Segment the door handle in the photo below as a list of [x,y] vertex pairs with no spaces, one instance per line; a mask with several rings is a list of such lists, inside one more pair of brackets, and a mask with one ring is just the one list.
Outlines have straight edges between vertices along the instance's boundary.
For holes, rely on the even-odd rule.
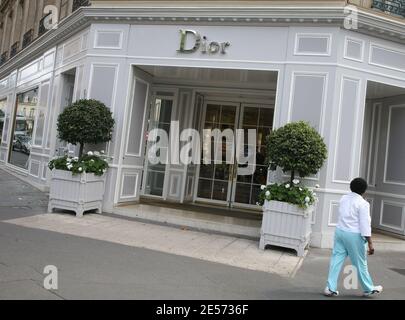
[[238,165],[236,164],[233,166],[235,167],[234,170],[234,174],[233,179],[236,180],[238,175]]
[[229,165],[229,170],[228,179],[231,183],[233,181],[234,171],[234,165]]

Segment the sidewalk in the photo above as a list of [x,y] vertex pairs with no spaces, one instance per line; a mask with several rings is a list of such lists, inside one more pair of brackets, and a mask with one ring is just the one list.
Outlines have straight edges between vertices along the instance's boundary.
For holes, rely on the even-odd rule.
[[80,218],[68,214],[54,213],[52,214],[43,214],[4,221],[6,223],[28,228],[38,229],[97,240],[105,241],[128,246],[147,249],[177,255],[213,262],[225,264],[231,266],[252,270],[272,273],[287,277],[293,277],[301,265],[304,258],[296,257],[295,252],[280,250],[270,250],[262,251],[258,249],[258,242],[250,240],[181,229],[176,228],[144,223],[106,216],[90,214]]
[[[325,299],[321,293],[325,285],[331,250],[311,248],[304,260],[296,257],[294,252],[279,250],[258,251],[258,242],[240,238],[140,222],[129,218],[107,215],[87,215],[81,220],[72,215],[58,213],[46,214],[47,195],[33,188],[15,177],[0,169],[0,281],[0,299],[150,299]],[[375,239],[376,255],[369,258],[370,272],[377,283],[383,285],[385,289],[381,299],[403,299],[405,295],[405,268],[404,241],[386,236],[376,235]],[[57,266],[60,271],[60,290],[52,292],[43,289],[43,267],[50,264]],[[361,299],[361,290],[347,290],[340,288],[341,294],[340,299]]]
[[[47,195],[30,186],[12,175],[0,169],[0,221],[17,226],[103,241],[132,247],[148,249],[160,252],[208,261],[255,271],[261,271],[275,274],[285,277],[294,278],[305,260],[296,256],[295,252],[285,249],[268,249],[262,252],[258,248],[258,241],[224,235],[208,233],[138,221],[119,216],[88,214],[81,218],[76,218],[73,214],[57,213],[50,214],[46,213],[47,201]],[[391,252],[405,252],[405,241],[383,235],[375,234],[374,239],[375,247],[378,252],[386,251]],[[310,249],[310,257],[329,256],[331,250]]]
[[27,228],[50,231],[68,235],[76,236],[118,244],[203,260],[251,270],[273,273],[285,277],[294,277],[304,259],[296,256],[295,251],[280,249],[262,251],[258,249],[259,243],[255,240],[242,239],[237,237],[189,230],[185,228],[179,228],[135,221],[121,217],[113,217],[109,215],[86,214],[83,218],[77,218],[72,214],[60,213],[46,214],[47,195],[28,185],[12,175],[0,169],[0,179],[1,183],[0,192],[2,210],[0,219],[5,223]]

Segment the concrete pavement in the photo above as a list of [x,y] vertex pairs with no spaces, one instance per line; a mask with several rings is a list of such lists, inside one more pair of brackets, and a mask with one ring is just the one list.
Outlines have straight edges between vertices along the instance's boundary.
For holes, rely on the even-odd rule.
[[80,219],[70,214],[60,214],[42,214],[30,217],[21,218],[4,221],[6,223],[28,228],[33,228],[92,239],[111,242],[128,246],[153,250],[166,253],[209,261],[247,269],[272,273],[288,277],[293,277],[304,259],[296,256],[295,252],[288,250],[270,250],[262,251],[258,249],[258,242],[250,240],[195,231],[133,221],[94,214],[86,215]]
[[[45,215],[47,196],[5,172],[0,170],[0,299],[178,299],[248,299],[325,299],[321,294],[327,273],[330,250],[311,249],[303,264],[294,277],[290,274],[272,273],[270,269],[265,272],[232,266],[220,261],[206,261],[199,258],[164,252],[108,239],[95,239],[94,232],[106,225],[111,225],[108,234],[123,223],[127,231],[116,239],[134,239],[130,234],[132,221],[95,215],[79,221],[73,217],[57,214]],[[397,251],[377,251],[376,255],[370,258],[370,270],[375,279],[385,287],[385,292],[377,299],[405,299],[405,255]],[[48,265],[56,265],[59,271],[59,290],[50,292],[43,287],[44,267]],[[341,290],[342,296],[338,299],[360,299],[360,291],[349,291]],[[170,246],[172,239],[168,238],[158,244]],[[218,235],[201,234],[212,239],[217,239]],[[94,234],[76,234],[77,230]],[[199,246],[195,245],[193,252],[199,252]],[[242,242],[236,241],[232,245],[240,246]],[[64,225],[62,231],[56,228],[61,226],[62,220]],[[231,255],[230,260],[238,261]],[[176,230],[189,234],[184,230]]]

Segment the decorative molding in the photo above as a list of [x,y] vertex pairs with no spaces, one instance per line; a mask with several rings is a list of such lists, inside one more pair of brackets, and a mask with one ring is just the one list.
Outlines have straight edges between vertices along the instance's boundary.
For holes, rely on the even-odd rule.
[[[330,33],[297,33],[295,37],[294,54],[294,55],[299,56],[331,56],[332,40],[332,34]],[[299,42],[303,39],[326,39],[327,43],[326,44],[326,50],[325,52],[315,51],[299,51]]]
[[[325,120],[326,106],[328,91],[329,73],[327,72],[300,71],[293,71],[291,75],[291,81],[290,96],[288,108],[288,117],[287,115],[288,122],[291,122],[291,118],[293,113],[292,105],[293,107],[295,89],[296,81],[297,77],[301,76],[304,77],[318,77],[324,79],[323,87],[322,100],[321,113],[319,119],[319,131],[321,135],[324,135],[324,126]],[[313,178],[307,177],[307,179],[312,180],[319,180],[319,173],[315,176],[318,178]]]
[[[351,60],[359,62],[363,62],[364,60],[365,45],[365,41],[361,39],[352,37],[350,36],[345,36],[344,45],[343,59]],[[357,43],[361,46],[360,49],[361,50],[359,59],[347,55],[347,50],[348,42],[352,42]]]
[[[338,119],[336,135],[335,140],[335,151],[333,156],[332,181],[334,183],[338,183],[349,184],[351,177],[353,173],[353,168],[355,153],[353,149],[350,161],[349,175],[348,180],[341,180],[336,178],[336,166],[340,152],[339,147],[339,138],[340,136],[342,119],[341,118],[342,114],[343,102],[343,96],[344,82],[349,81],[357,83],[357,89],[356,94],[357,94],[355,106],[357,110],[360,103],[360,94],[359,89],[361,85],[361,79],[346,75],[342,75],[340,82],[340,88],[339,107],[338,116],[337,114]],[[355,141],[356,130],[353,129],[352,137],[352,141]],[[357,124],[355,119],[353,126]],[[357,113],[356,118],[357,120]]]
[[[124,32],[125,31],[121,30],[101,29],[100,30],[96,30],[96,32],[93,47],[94,49],[98,49],[117,50],[121,50],[123,47]],[[100,37],[100,34],[115,34],[119,37],[118,42],[118,46],[102,46],[98,45]]]
[[[382,102],[373,103],[372,108],[372,121],[371,136],[371,140],[369,150],[369,157],[367,167],[367,180],[370,186],[374,187],[376,183],[377,166],[378,160],[378,153],[380,145],[380,124],[381,116]],[[373,168],[370,167],[372,157],[374,160]],[[374,147],[374,153],[371,151]],[[374,142],[374,135],[376,140]]]
[[[7,62],[0,69],[0,79],[20,66],[38,57],[49,48],[57,45],[94,23],[106,23],[146,24],[157,23],[174,24],[185,23],[189,24],[230,25],[264,25],[262,26],[301,24],[307,26],[311,24],[342,27],[346,17],[345,6],[334,3],[333,5],[317,6],[283,6],[269,5],[265,7],[245,7],[241,6],[231,7],[199,7],[158,7],[108,8],[86,7],[81,8],[60,22],[57,28],[48,32],[34,41],[28,46]],[[380,15],[366,9],[358,8],[358,29],[353,31],[405,44],[405,23],[387,16]]]
[[92,97],[93,89],[94,72],[97,67],[104,68],[110,68],[115,70],[115,72],[114,77],[115,75],[111,100],[107,105],[114,114],[115,109],[115,105],[117,89],[119,70],[120,65],[117,63],[92,63],[91,65],[90,72],[89,81],[88,85],[87,98],[91,98]]
[[173,197],[178,198],[180,197],[181,186],[182,182],[182,175],[180,174],[172,174],[174,173],[170,174],[170,184],[169,197]]
[[[379,222],[380,226],[381,226],[399,231],[403,231],[404,229],[404,223],[405,208],[405,204],[403,203],[391,201],[383,200],[381,201],[380,212],[380,217]],[[383,223],[383,219],[384,205],[386,204],[391,205],[391,206],[403,208],[402,209],[401,225],[400,227],[392,225],[388,225]]]
[[339,201],[335,201],[333,200],[329,202],[331,203],[329,205],[328,222],[328,227],[336,227],[337,225],[338,224],[331,221],[333,209],[334,206],[339,206]]
[[[121,186],[120,199],[129,199],[136,198],[138,194],[138,189],[137,191],[139,177],[139,173],[123,173],[121,181]],[[135,177],[134,193],[130,195],[124,195],[124,188],[125,178],[128,177]]]
[[387,171],[388,157],[390,144],[390,140],[392,113],[392,109],[395,108],[405,108],[405,104],[401,104],[397,105],[393,105],[389,106],[388,125],[387,129],[386,142],[386,147],[384,159],[384,163],[383,182],[385,184],[389,184],[401,186],[405,186],[405,182],[402,182],[387,180]]
[[[127,127],[125,139],[125,156],[134,157],[142,157],[142,150],[143,144],[145,137],[144,135],[147,124],[147,113],[149,110],[148,105],[150,102],[150,83],[134,75],[131,80],[132,84],[131,88],[132,88],[130,93],[131,97],[130,110],[129,110]],[[128,151],[129,146],[129,142],[131,127],[132,123],[131,122],[134,110],[135,95],[136,85],[137,82],[143,83],[147,86],[146,97],[144,104],[144,107],[142,115],[142,126],[138,150],[137,149],[137,153],[132,153]]]
[[384,51],[393,53],[405,57],[405,50],[401,50],[396,48],[385,46],[378,44],[374,43],[370,43],[370,47],[369,51],[370,51],[368,63],[375,66],[381,67],[386,69],[390,69],[399,72],[403,72],[405,71],[405,67],[403,68],[398,68],[387,64],[383,64],[375,62],[373,62],[373,50],[375,49],[379,49]]
[[[29,163],[29,166],[28,171],[29,175],[33,177],[38,178],[40,177],[41,166],[41,162],[40,161],[31,159]],[[33,174],[32,168],[34,163],[36,165],[38,166],[38,170],[37,175]]]

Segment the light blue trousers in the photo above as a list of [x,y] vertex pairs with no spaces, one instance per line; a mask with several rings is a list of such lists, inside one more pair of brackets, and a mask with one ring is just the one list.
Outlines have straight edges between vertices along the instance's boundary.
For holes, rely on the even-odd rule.
[[341,270],[346,258],[349,256],[353,266],[356,267],[357,271],[358,279],[365,293],[366,292],[372,292],[374,285],[368,270],[367,259],[366,240],[358,233],[348,232],[337,228],[335,234],[335,241],[331,260],[327,285],[329,289],[335,292],[337,291],[338,284],[338,280]]

